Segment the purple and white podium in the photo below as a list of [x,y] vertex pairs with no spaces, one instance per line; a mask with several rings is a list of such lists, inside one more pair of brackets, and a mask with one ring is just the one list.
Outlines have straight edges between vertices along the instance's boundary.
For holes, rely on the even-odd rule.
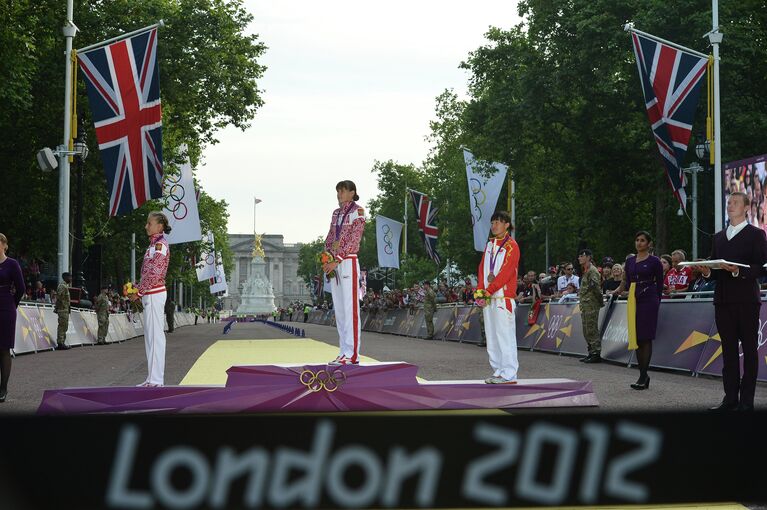
[[133,413],[261,413],[429,410],[503,409],[526,408],[599,406],[591,382],[565,379],[535,379],[521,380],[516,384],[490,385],[480,381],[443,381],[419,382],[416,377],[418,367],[404,362],[394,362],[335,367],[320,365],[283,366],[274,365],[234,366],[227,370],[228,378],[225,386],[169,386],[153,388],[132,387],[71,388],[46,390],[37,414]]

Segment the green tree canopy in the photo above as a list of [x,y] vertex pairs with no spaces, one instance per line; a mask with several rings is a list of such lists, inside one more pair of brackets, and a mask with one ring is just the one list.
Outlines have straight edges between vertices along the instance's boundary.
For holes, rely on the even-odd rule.
[[[193,167],[199,163],[204,146],[216,142],[216,131],[229,124],[245,130],[263,102],[256,83],[266,69],[258,62],[266,48],[256,35],[247,34],[252,17],[238,0],[98,0],[75,2],[74,19],[80,30],[74,40],[74,47],[82,47],[163,20],[166,25],[159,30],[158,52],[163,120],[163,146],[167,173],[175,172],[172,163],[181,144],[189,145]],[[4,188],[15,191],[8,194],[0,211],[0,228],[10,238],[12,254],[38,257],[55,264],[57,245],[58,171],[43,174],[36,165],[35,154],[40,148],[60,145],[63,131],[64,43],[60,30],[65,18],[65,3],[52,0],[0,0],[0,77],[5,85],[0,88],[0,126],[5,134],[0,141],[3,164]],[[108,219],[108,194],[82,78],[77,81],[77,103],[82,122],[79,134],[88,141],[91,156],[83,163],[85,204],[84,219],[85,247],[100,243],[103,247],[103,275],[116,283],[130,273],[129,256],[131,234],[136,232],[139,248],[143,250],[143,228],[148,211],[161,208],[160,201],[151,201],[126,216]],[[232,265],[226,239],[227,204],[201,193],[200,212],[203,229],[213,229],[227,269]],[[193,242],[190,246],[174,247],[169,277],[190,282],[193,274],[187,256],[198,249]],[[77,192],[73,173],[73,198]],[[207,291],[207,281],[198,285]]]

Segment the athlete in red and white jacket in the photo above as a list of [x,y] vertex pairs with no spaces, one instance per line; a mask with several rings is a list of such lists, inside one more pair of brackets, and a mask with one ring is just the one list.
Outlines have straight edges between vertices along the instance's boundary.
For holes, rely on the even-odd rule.
[[150,236],[150,244],[145,253],[142,264],[140,282],[138,286],[138,293],[139,297],[150,294],[154,294],[166,291],[165,280],[169,262],[169,245],[164,232]]
[[487,244],[478,268],[478,290],[485,289],[491,298],[475,302],[483,308],[483,314],[489,359],[494,374],[484,381],[489,384],[512,384],[517,382],[518,363],[515,324],[515,302],[520,254],[519,246],[511,236],[512,227],[510,217],[505,211],[497,211],[491,218],[491,231],[493,235]]
[[132,295],[132,299],[141,298],[144,309],[143,313],[145,346],[148,364],[148,377],[140,386],[156,387],[164,385],[164,375],[166,340],[164,330],[164,308],[167,296],[165,281],[170,256],[169,245],[165,235],[171,232],[167,217],[161,212],[154,211],[149,214],[145,228],[150,240],[150,244],[145,253],[142,264],[140,281],[137,295]]
[[337,329],[339,336],[340,351],[338,357],[328,364],[333,365],[357,364],[359,360],[361,327],[359,295],[360,279],[360,270],[357,255],[365,224],[364,210],[355,203],[359,198],[356,192],[356,185],[351,181],[340,181],[336,187],[338,203],[340,207],[333,212],[330,228],[325,243],[326,250],[333,254],[336,260],[324,265],[323,269],[326,274],[335,271],[335,277],[325,278],[331,287]]

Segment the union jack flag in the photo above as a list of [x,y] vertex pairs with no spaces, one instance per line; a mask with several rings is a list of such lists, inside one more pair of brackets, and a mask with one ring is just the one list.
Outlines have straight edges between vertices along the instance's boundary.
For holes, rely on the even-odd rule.
[[434,207],[428,196],[417,191],[409,190],[416,212],[416,221],[427,252],[430,258],[439,266],[441,259],[436,249],[437,240],[439,231],[436,225],[436,218],[439,208]]
[[162,197],[162,130],[158,64],[157,57],[157,28],[146,32],[79,54],[79,65],[85,76],[89,101],[94,120],[98,143],[110,194],[109,212],[111,216],[128,213],[150,199]]
[[702,81],[706,71],[708,59],[672,47],[636,33],[632,33],[633,46],[637,61],[647,112],[655,140],[661,155],[669,183],[682,208],[686,207],[685,179],[682,167],[691,134],[692,124],[700,94]]

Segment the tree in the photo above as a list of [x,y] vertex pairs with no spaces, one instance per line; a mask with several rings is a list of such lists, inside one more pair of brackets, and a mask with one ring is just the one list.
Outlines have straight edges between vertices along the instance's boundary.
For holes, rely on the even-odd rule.
[[[163,110],[163,148],[166,161],[173,161],[181,142],[189,145],[193,166],[200,164],[203,145],[214,143],[216,130],[230,124],[245,129],[263,103],[256,83],[266,69],[257,62],[265,50],[257,35],[246,35],[251,18],[239,0],[148,0],[141,2],[126,0],[75,2],[74,17],[80,30],[74,46],[81,47],[163,20],[166,24],[159,32],[158,52]],[[0,125],[4,133],[0,145],[4,166],[4,188],[12,190],[0,211],[0,224],[12,242],[12,254],[36,256],[55,264],[57,247],[58,172],[41,173],[35,162],[35,152],[45,146],[54,147],[61,143],[63,79],[63,40],[59,33],[64,16],[63,3],[52,0],[0,0],[0,55],[4,64],[0,68],[0,77],[6,85],[0,89]],[[108,195],[82,79],[77,81],[77,103],[82,119],[80,135],[86,135],[92,154],[83,164],[86,205],[84,216],[85,249],[94,244],[103,245],[103,268],[105,277],[124,281],[129,271],[130,234],[138,232],[140,240],[147,211],[160,208],[160,201],[153,201],[123,217],[109,218],[107,212]],[[219,240],[226,237],[226,203],[203,195],[200,206],[203,229],[212,224]],[[181,249],[175,250],[170,271],[173,278],[181,278]],[[222,250],[227,270],[232,264],[226,246]]]

